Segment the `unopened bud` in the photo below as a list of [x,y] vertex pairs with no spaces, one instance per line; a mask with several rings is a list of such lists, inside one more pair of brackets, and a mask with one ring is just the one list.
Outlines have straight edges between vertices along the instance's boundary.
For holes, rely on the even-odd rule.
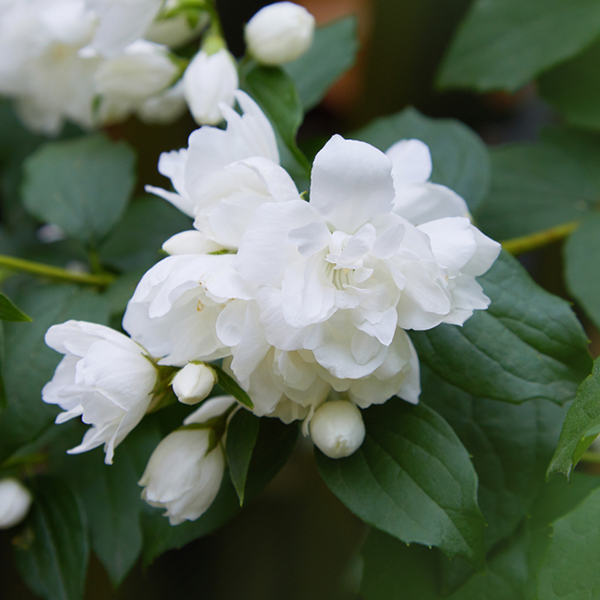
[[177,396],[180,402],[189,405],[193,405],[205,399],[210,393],[216,381],[214,371],[205,365],[201,364],[188,363],[185,367],[180,370],[175,376],[172,383],[173,390]]
[[28,489],[18,480],[14,478],[0,479],[0,529],[7,529],[16,525],[24,519],[28,512],[32,502],[32,496]]
[[352,403],[348,401],[332,401],[324,404],[316,410],[310,424],[310,434],[315,445],[327,456],[335,459],[350,456],[362,445],[365,435],[365,429],[360,410]]
[[267,6],[258,11],[246,25],[245,38],[249,53],[259,62],[266,65],[279,65],[295,60],[307,51],[312,43],[315,25],[315,19],[305,8],[290,2],[279,2]]

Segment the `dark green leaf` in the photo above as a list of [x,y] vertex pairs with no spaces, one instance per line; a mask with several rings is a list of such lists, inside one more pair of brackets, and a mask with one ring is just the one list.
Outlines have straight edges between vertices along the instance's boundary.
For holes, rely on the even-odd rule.
[[538,143],[505,146],[491,150],[492,166],[492,181],[489,195],[475,214],[478,225],[484,233],[495,239],[502,240],[521,236],[582,218],[590,211],[597,198],[597,191],[585,168],[575,159],[556,147]]
[[584,130],[566,127],[553,127],[544,129],[541,132],[542,140],[559,148],[577,160],[579,164],[586,168],[588,177],[595,185],[597,194],[596,198],[600,197],[600,169],[597,168],[600,163],[600,134]]
[[594,215],[585,221],[569,238],[564,247],[565,269],[565,277],[568,288],[573,297],[578,301],[587,314],[598,327],[600,327],[600,282],[598,262],[590,257],[600,256],[600,215]]
[[600,490],[596,490],[574,510],[554,523],[553,531],[548,550],[539,572],[539,583],[538,598],[546,600],[562,599],[579,600],[598,598],[600,589],[600,572],[598,568],[598,556],[600,556],[600,521],[597,517],[600,513]]
[[22,577],[34,592],[49,600],[80,600],[83,595],[89,552],[84,515],[76,498],[65,482],[49,478],[40,478],[36,484],[34,504],[16,549],[16,562]]
[[103,263],[117,268],[121,270],[148,269],[165,255],[160,252],[161,245],[171,236],[181,231],[191,229],[191,219],[164,200],[159,198],[147,196],[134,200],[125,213],[123,217],[100,247],[100,258]]
[[597,42],[580,54],[545,74],[539,79],[539,87],[540,95],[564,115],[567,121],[573,125],[592,129],[600,130],[600,106],[598,100],[600,93],[600,73],[598,67],[600,63],[600,41]]
[[513,534],[519,524],[526,516],[545,482],[546,469],[557,443],[566,409],[544,400],[536,400],[516,405],[471,396],[436,377],[427,368],[423,368],[421,401],[432,407],[450,424],[465,446],[471,457],[479,479],[478,502],[487,526],[485,531],[486,547],[488,551],[503,539]]
[[357,20],[355,16],[351,15],[316,29],[313,43],[309,51],[293,62],[286,64],[283,68],[294,81],[305,113],[318,104],[335,81],[355,63],[358,48],[357,29]]
[[591,375],[583,381],[577,392],[575,401],[570,408],[566,416],[557,449],[548,468],[548,474],[561,472],[570,477],[572,471],[584,452],[600,431],[600,359],[597,358]]
[[[581,503],[600,483],[599,478],[581,476],[573,478],[573,485],[569,486],[565,481],[555,480],[544,486],[529,515],[524,519],[513,538],[495,549],[490,555],[485,573],[476,574],[453,592],[445,593],[442,586],[441,575],[445,565],[452,565],[456,560],[450,561],[438,551],[415,545],[408,547],[394,538],[376,530],[372,531],[362,551],[364,562],[364,570],[361,592],[365,600],[438,600],[445,598],[452,600],[537,600],[536,587],[536,574],[547,547],[551,541],[551,523]],[[576,588],[576,581],[572,579],[572,588]],[[540,595],[539,599],[545,599],[549,596]]]
[[171,526],[167,518],[161,515],[159,510],[146,505],[142,517],[142,525],[144,536],[143,558],[145,566],[149,564],[158,556],[169,549],[180,548],[194,540],[210,533],[222,526],[234,516],[240,509],[237,495],[229,477],[226,473],[217,496],[210,507],[198,520],[191,522],[187,521],[177,526]]
[[57,413],[56,407],[44,404],[41,399],[41,390],[44,384],[51,379],[55,368],[62,356],[45,345],[44,336],[50,326],[71,319],[88,320],[104,324],[109,319],[105,301],[95,292],[72,285],[33,285],[16,298],[17,303],[34,319],[31,323],[5,323],[5,346],[11,350],[4,358],[3,370],[8,406],[0,416],[0,462],[22,445],[30,442],[52,423]]
[[226,373],[222,368],[214,364],[209,365],[213,369],[217,376],[217,384],[228,394],[229,394],[235,398],[242,404],[248,408],[253,409],[254,407],[253,403],[248,395],[231,376]]
[[245,487],[249,467],[252,455],[258,436],[260,419],[249,412],[244,410],[239,410],[230,421],[227,428],[227,433],[226,450],[230,476],[240,501],[240,507],[244,502]]
[[281,155],[281,164],[295,177],[308,179],[310,171],[310,165],[304,155],[298,148],[296,144],[296,135],[303,118],[303,111],[299,96],[293,81],[280,67],[254,66],[242,79],[241,88],[248,92],[260,106],[273,126],[275,130]]
[[320,473],[329,487],[348,508],[366,522],[393,535],[404,542],[416,542],[440,547],[447,555],[464,557],[478,567],[482,566],[484,553],[484,522],[477,504],[477,478],[467,452],[452,429],[437,413],[423,405],[413,406],[398,399],[392,399],[383,405],[373,407],[363,412],[367,434],[363,444],[350,458],[330,459],[318,451],[317,462]]
[[112,142],[102,135],[98,134],[72,140],[52,142],[46,144],[29,157],[25,164],[25,177],[22,187],[23,201],[28,211],[40,220],[57,225],[68,235],[87,243],[94,244],[106,234],[122,216],[132,191],[135,180],[134,168],[135,158],[133,150],[123,142]]
[[456,34],[444,61],[438,80],[439,86],[472,88],[482,91],[498,89],[516,90],[544,71],[578,53],[593,41],[600,33],[600,6],[596,0],[477,0]]
[[16,322],[30,322],[32,319],[17,308],[5,295],[0,293],[0,320]]
[[517,260],[504,251],[488,273],[478,279],[492,303],[486,311],[478,311],[461,327],[443,324],[429,331],[411,332],[411,338],[417,349],[420,359],[440,377],[457,387],[475,396],[516,403],[534,399],[544,399],[559,403],[574,399],[578,385],[591,370],[591,358],[587,350],[587,337],[567,302],[550,294],[535,284]]
[[365,141],[385,151],[398,140],[415,138],[423,141],[429,146],[432,156],[433,168],[431,181],[445,185],[466,199],[471,211],[475,211],[488,192],[490,183],[490,162],[487,150],[480,138],[471,130],[460,122],[447,119],[432,119],[420,114],[417,110],[409,108],[395,115],[378,119],[368,126],[352,134],[353,138]]
[[245,498],[246,502],[256,497],[285,465],[295,447],[298,435],[298,428],[296,424],[286,425],[277,418],[261,418],[257,440],[253,450],[252,456],[248,470],[245,492]]

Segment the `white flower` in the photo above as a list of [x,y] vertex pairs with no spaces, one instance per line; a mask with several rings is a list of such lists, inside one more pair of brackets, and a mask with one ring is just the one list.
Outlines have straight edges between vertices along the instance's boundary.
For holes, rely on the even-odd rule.
[[[199,13],[197,21],[193,24],[191,24],[186,14],[179,14],[173,17],[155,19],[146,31],[144,35],[144,39],[160,44],[166,45],[172,48],[176,48],[190,41],[200,33],[208,23],[209,18],[207,13]],[[168,9],[170,4],[178,4],[175,2],[167,2],[164,8]]]
[[[394,212],[395,192],[391,160],[371,145],[334,136],[314,160],[309,203],[293,200],[282,203],[266,203],[258,208],[242,240],[233,266],[244,279],[257,286],[255,299],[260,309],[260,324],[268,343],[279,350],[310,355],[324,370],[322,377],[351,382],[372,376],[384,383],[400,375],[404,367],[418,364],[404,329],[427,329],[442,323],[462,324],[477,309],[487,308],[489,301],[474,278],[490,268],[501,248],[473,227],[467,218],[453,217],[435,220],[416,227]],[[355,400],[355,390],[349,389],[350,398],[362,406],[369,403],[366,383],[359,393],[362,401]],[[410,383],[408,393],[400,396],[416,402],[414,385]],[[409,382],[406,371],[400,384]],[[232,370],[237,374],[235,352]]]
[[175,193],[147,185],[146,191],[159,195],[170,202],[187,215],[195,218],[194,225],[204,237],[194,236],[196,247],[212,247],[207,252],[224,248],[237,249],[256,208],[266,202],[283,202],[300,197],[293,181],[287,172],[279,166],[279,155],[273,128],[256,103],[245,92],[237,91],[236,98],[243,111],[242,115],[227,107],[222,107],[227,123],[227,130],[205,126],[192,133],[189,139],[189,148],[162,154],[159,161],[159,172],[171,179]]
[[222,104],[231,107],[234,102],[234,93],[238,86],[238,79],[237,68],[234,59],[228,51],[224,48],[210,55],[204,49],[196,55],[186,69],[184,76],[184,95],[191,113],[198,124],[218,124],[223,118]]
[[[177,525],[186,520],[196,520],[209,508],[218,493],[224,473],[225,464],[223,451],[219,443],[211,450],[211,428],[184,428],[173,432],[163,439],[152,454],[139,484],[144,487],[142,498],[152,506],[165,509],[171,525]],[[211,398],[184,420],[184,425],[201,424],[226,412],[236,401],[230,396]]]
[[97,24],[93,37],[90,42],[82,51],[83,56],[98,54],[110,57],[118,54],[133,42],[143,37],[145,32],[157,15],[165,0],[85,0],[86,7],[94,12],[96,16]]
[[258,11],[247,24],[245,30],[245,38],[249,53],[259,62],[268,65],[280,65],[297,59],[310,48],[314,36],[315,18],[303,7],[290,2],[279,2],[267,6]]
[[209,367],[204,364],[189,363],[176,374],[172,382],[173,390],[179,401],[185,404],[192,405],[202,401],[208,396],[214,386],[216,379],[214,371]]
[[103,325],[71,320],[51,327],[45,335],[46,345],[65,355],[56,370],[52,380],[43,387],[42,397],[45,402],[58,405],[65,411],[57,416],[56,423],[62,423],[72,418],[81,416],[83,422],[92,426],[86,433],[80,445],[70,450],[69,453],[79,453],[104,445],[106,463],[111,465],[115,448],[141,420],[148,409],[157,377],[157,370],[145,355],[147,351],[126,336]]
[[103,122],[108,122],[123,119],[132,112],[142,107],[148,99],[166,90],[173,80],[177,72],[177,68],[168,55],[168,48],[142,40],[138,40],[130,45],[119,55],[105,61],[99,66],[94,75],[96,90],[101,96],[100,110]]
[[16,525],[24,519],[28,512],[33,499],[29,490],[18,480],[14,478],[8,478],[0,480],[0,529],[7,529]]
[[350,456],[362,445],[365,437],[365,426],[360,411],[353,403],[346,401],[332,401],[324,404],[316,410],[310,424],[310,435],[316,446],[327,456],[334,459]]

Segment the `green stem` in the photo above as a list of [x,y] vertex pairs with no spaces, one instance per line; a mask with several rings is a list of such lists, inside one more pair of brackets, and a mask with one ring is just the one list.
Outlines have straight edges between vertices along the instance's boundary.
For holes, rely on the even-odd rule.
[[589,452],[584,452],[580,459],[580,462],[583,462],[591,464],[600,464],[600,453],[592,452],[587,451]]
[[554,242],[559,241],[565,238],[575,231],[580,226],[580,221],[573,221],[541,231],[523,236],[503,241],[501,243],[504,249],[514,255],[520,254],[541,248]]
[[42,277],[46,277],[55,280],[103,287],[108,285],[114,281],[115,277],[110,274],[96,274],[80,273],[32,261],[4,255],[0,255],[0,267],[23,272]]
[[209,35],[215,35],[221,38],[224,38],[223,31],[219,14],[217,10],[215,0],[207,0],[205,8],[206,11],[209,15],[211,23],[210,24]]

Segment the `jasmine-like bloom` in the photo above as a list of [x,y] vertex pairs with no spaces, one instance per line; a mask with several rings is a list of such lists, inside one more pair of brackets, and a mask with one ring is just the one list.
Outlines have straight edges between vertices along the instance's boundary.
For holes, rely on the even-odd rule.
[[215,372],[204,364],[189,363],[176,374],[172,382],[173,390],[179,401],[185,404],[192,405],[199,403],[209,395],[216,382]]
[[184,422],[185,428],[176,430],[163,439],[152,454],[139,484],[144,487],[142,498],[152,506],[166,509],[165,513],[171,525],[176,525],[188,520],[196,520],[209,508],[218,493],[224,473],[225,463],[223,451],[219,442],[211,449],[212,430],[207,427],[194,428],[193,425],[201,425],[214,418],[222,415],[235,404],[234,398],[229,396],[220,396],[207,401],[197,410],[186,418]]
[[315,25],[315,19],[305,8],[291,2],[279,2],[267,6],[258,11],[247,24],[245,30],[245,38],[249,54],[259,62],[266,65],[280,65],[297,59],[309,49],[313,40]]
[[310,435],[316,446],[327,456],[335,459],[350,456],[362,445],[365,437],[365,426],[359,409],[352,403],[344,400],[327,402],[317,409],[310,423]]
[[[235,96],[243,112],[239,114],[227,106],[221,106],[228,125],[225,130],[207,126],[202,127],[190,135],[188,148],[161,154],[158,171],[171,179],[175,192],[147,185],[146,190],[166,199],[187,215],[193,217],[196,234],[186,236],[186,244],[194,240],[194,245],[207,253],[221,249],[237,249],[255,210],[266,202],[285,202],[292,199],[301,200],[292,178],[279,164],[279,155],[273,128],[256,103],[245,92],[237,91]],[[181,237],[176,243],[167,242],[164,247],[168,253],[181,253]]]
[[0,480],[0,530],[10,528],[21,522],[27,514],[33,500],[31,493],[18,479],[11,477]]
[[141,420],[149,407],[157,377],[157,370],[147,357],[145,349],[124,335],[108,327],[96,324],[73,320],[51,327],[45,335],[46,345],[65,355],[55,371],[53,378],[42,390],[42,397],[45,402],[58,405],[65,411],[56,417],[57,424],[79,416],[83,422],[92,426],[86,433],[80,445],[70,450],[69,454],[79,453],[104,445],[106,463],[111,465],[115,448]]
[[222,105],[233,106],[234,100],[234,93],[238,86],[238,79],[237,68],[234,59],[227,49],[223,48],[214,53],[209,54],[203,49],[194,57],[184,73],[184,95],[191,113],[198,124],[218,124],[224,118]]

